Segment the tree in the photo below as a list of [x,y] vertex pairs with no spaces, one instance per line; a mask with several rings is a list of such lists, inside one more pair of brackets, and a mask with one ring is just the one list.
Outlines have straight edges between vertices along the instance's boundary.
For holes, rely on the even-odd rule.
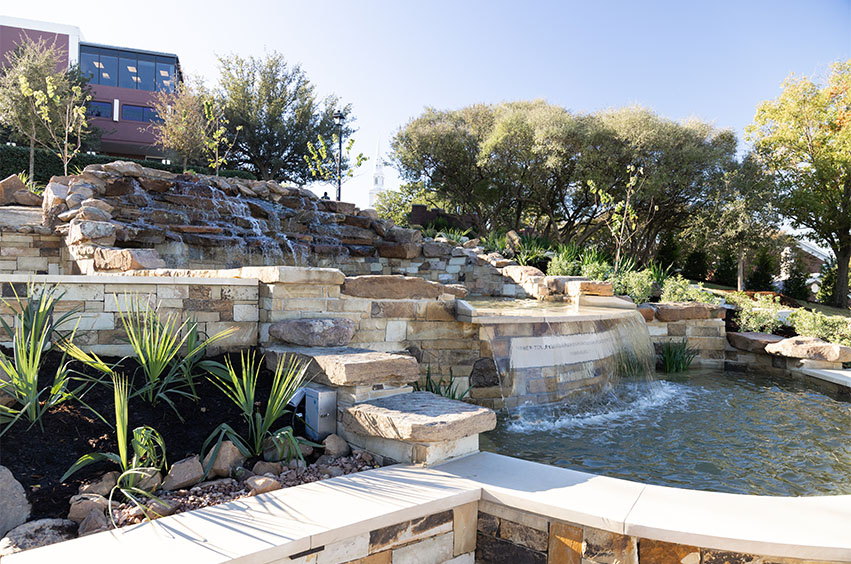
[[407,183],[402,185],[398,191],[386,191],[379,193],[375,205],[376,211],[381,219],[392,220],[396,225],[409,226],[409,215],[414,204],[420,204],[432,207],[445,208],[445,203],[436,199],[424,189],[421,183]]
[[[26,38],[15,49],[6,54],[5,65],[0,65],[0,121],[29,144],[29,177],[34,179],[34,151],[36,144],[42,144],[49,141],[49,137],[44,128],[39,109],[33,103],[33,98],[26,96],[21,87],[22,81],[41,89],[49,77],[54,85],[62,82],[64,73],[62,69],[62,53],[56,45],[43,40],[33,41]],[[54,114],[51,119],[59,117]]]
[[783,214],[792,220],[797,227],[805,229],[811,237],[829,246],[836,256],[837,270],[833,305],[844,308],[848,306],[849,261],[851,257],[851,60],[834,64],[825,85],[821,86],[805,77],[798,79],[792,74],[783,84],[783,91],[777,99],[760,103],[753,123],[747,129],[748,136],[753,142],[757,153],[773,176],[778,187],[777,202]]
[[[312,83],[298,65],[289,66],[281,53],[273,52],[262,58],[233,56],[219,57],[220,80],[219,94],[224,102],[224,112],[230,134],[234,137],[238,127],[242,130],[234,146],[233,161],[237,166],[251,170],[258,178],[284,180],[304,184],[312,179],[310,169],[303,156],[308,153],[308,144],[320,135],[328,140],[338,131],[332,115],[339,104],[337,97],[329,96],[320,101]],[[343,123],[342,135],[349,138],[353,132],[349,123]],[[347,116],[351,115],[351,106],[345,106],[340,110]],[[344,170],[349,166],[345,159],[342,165]]]
[[369,159],[360,153],[354,158],[354,162],[351,162],[351,153],[355,140],[351,137],[343,149],[343,154],[333,148],[339,146],[340,137],[335,133],[332,137],[330,148],[321,134],[317,134],[317,143],[308,142],[308,153],[302,157],[307,164],[312,177],[317,181],[331,182],[336,181],[338,160],[342,159],[351,163],[345,173],[340,168],[343,176],[350,178],[354,175],[354,171]]

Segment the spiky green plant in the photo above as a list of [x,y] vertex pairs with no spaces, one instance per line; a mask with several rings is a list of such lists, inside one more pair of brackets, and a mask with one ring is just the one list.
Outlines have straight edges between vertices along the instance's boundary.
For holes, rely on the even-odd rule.
[[672,269],[673,265],[669,264],[667,267],[663,267],[662,264],[654,261],[655,262],[650,262],[647,268],[651,273],[653,281],[660,286],[664,283],[667,278],[672,275]]
[[448,380],[446,382],[442,377],[436,381],[432,377],[430,364],[427,368],[426,378],[423,383],[417,382],[414,385],[414,389],[418,391],[426,391],[449,399],[462,400],[470,393],[472,386],[463,391],[458,388],[451,367]]
[[689,347],[687,338],[684,337],[681,341],[677,341],[667,342],[663,344],[661,352],[661,360],[662,368],[665,373],[677,373],[682,372],[688,369],[693,361],[698,356],[698,351]]
[[226,358],[226,374],[211,373],[210,381],[224,393],[240,410],[243,418],[248,426],[247,436],[242,436],[227,424],[220,425],[205,441],[202,447],[202,453],[206,453],[213,444],[206,473],[215,459],[222,441],[227,438],[246,456],[260,456],[263,452],[263,441],[269,437],[275,439],[276,444],[281,445],[281,454],[288,451],[303,460],[293,428],[289,425],[275,429],[276,423],[290,411],[288,404],[300,387],[305,384],[306,366],[293,357],[279,357],[273,374],[271,388],[262,411],[256,407],[260,402],[257,397],[257,384],[264,356],[257,363],[255,351],[240,354],[240,369],[238,373],[230,360]]

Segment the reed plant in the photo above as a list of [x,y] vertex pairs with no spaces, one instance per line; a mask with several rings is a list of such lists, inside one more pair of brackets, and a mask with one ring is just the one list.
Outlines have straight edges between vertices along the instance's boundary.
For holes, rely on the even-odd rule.
[[665,373],[676,373],[683,372],[688,369],[693,361],[698,356],[698,351],[689,347],[687,338],[684,337],[681,341],[673,341],[664,343],[661,352],[661,362],[662,368]]
[[427,391],[448,399],[461,400],[470,393],[472,386],[463,391],[458,387],[458,383],[455,379],[451,367],[448,380],[443,380],[442,376],[439,380],[433,380],[430,364],[427,368],[426,378],[423,383],[417,382],[413,385],[416,391]]

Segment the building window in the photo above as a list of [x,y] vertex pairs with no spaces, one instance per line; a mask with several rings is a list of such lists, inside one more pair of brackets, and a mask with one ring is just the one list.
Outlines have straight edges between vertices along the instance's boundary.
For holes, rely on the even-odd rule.
[[82,72],[90,78],[91,84],[96,84],[148,91],[161,90],[169,92],[174,91],[177,69],[177,59],[172,57],[112,49],[89,45],[80,45],[80,65]]
[[126,104],[122,104],[121,109],[121,120],[148,122],[152,122],[159,121],[156,112],[151,108],[141,106]]
[[90,117],[95,117],[112,118],[112,103],[100,101],[90,101],[87,105],[86,114]]

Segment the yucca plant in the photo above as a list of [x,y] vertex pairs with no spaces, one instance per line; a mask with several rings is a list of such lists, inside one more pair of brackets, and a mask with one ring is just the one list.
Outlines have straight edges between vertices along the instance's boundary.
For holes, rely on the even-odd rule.
[[63,295],[58,294],[55,287],[49,286],[38,289],[32,283],[28,288],[29,299],[23,301],[15,292],[16,304],[3,302],[15,312],[13,327],[0,317],[0,322],[12,341],[13,355],[11,359],[0,351],[0,370],[5,377],[0,377],[0,390],[14,398],[14,406],[0,406],[0,421],[6,423],[0,433],[0,437],[20,418],[27,419],[31,425],[38,423],[41,427],[43,415],[53,407],[76,395],[84,395],[86,387],[85,383],[72,391],[70,373],[64,355],[49,386],[40,386],[39,377],[44,359],[57,342],[73,339],[73,331],[70,335],[59,332],[57,328],[70,320],[76,310],[65,313],[54,320],[54,308]]
[[651,262],[647,268],[651,273],[654,282],[661,286],[667,278],[671,275],[673,264],[669,264],[667,267],[663,267],[661,263]]
[[220,425],[205,441],[202,447],[202,453],[206,453],[212,444],[210,460],[205,472],[209,471],[224,438],[229,439],[240,451],[244,456],[260,456],[263,452],[263,441],[270,436],[282,449],[295,454],[298,458],[303,460],[292,426],[275,427],[277,422],[289,412],[288,404],[296,393],[305,383],[306,366],[292,357],[279,357],[272,379],[272,385],[263,410],[257,409],[257,383],[264,356],[257,363],[255,351],[240,354],[240,369],[238,373],[230,360],[226,358],[226,370],[224,374],[211,373],[210,380],[239,408],[248,428],[248,435],[243,437],[227,424]]
[[661,360],[662,368],[665,373],[675,373],[682,372],[688,369],[693,361],[698,355],[698,351],[689,347],[687,339],[685,337],[680,341],[664,342],[661,353]]
[[[161,320],[158,310],[146,300],[125,295],[126,312],[117,306],[127,338],[144,377],[144,382],[136,387],[135,393],[154,406],[162,399],[180,416],[171,396],[176,395],[196,399],[192,377],[192,369],[207,347],[231,334],[235,329],[227,329],[202,342],[198,339],[197,324],[193,319],[187,318],[181,323],[177,315],[171,315]],[[188,342],[185,354],[181,357],[180,352]]]
[[426,391],[449,399],[460,400],[464,398],[470,393],[472,386],[463,391],[458,388],[451,367],[450,370],[448,381],[442,379],[435,381],[432,376],[430,365],[427,368],[426,380],[421,384],[417,381],[414,385],[415,390],[420,391]]

